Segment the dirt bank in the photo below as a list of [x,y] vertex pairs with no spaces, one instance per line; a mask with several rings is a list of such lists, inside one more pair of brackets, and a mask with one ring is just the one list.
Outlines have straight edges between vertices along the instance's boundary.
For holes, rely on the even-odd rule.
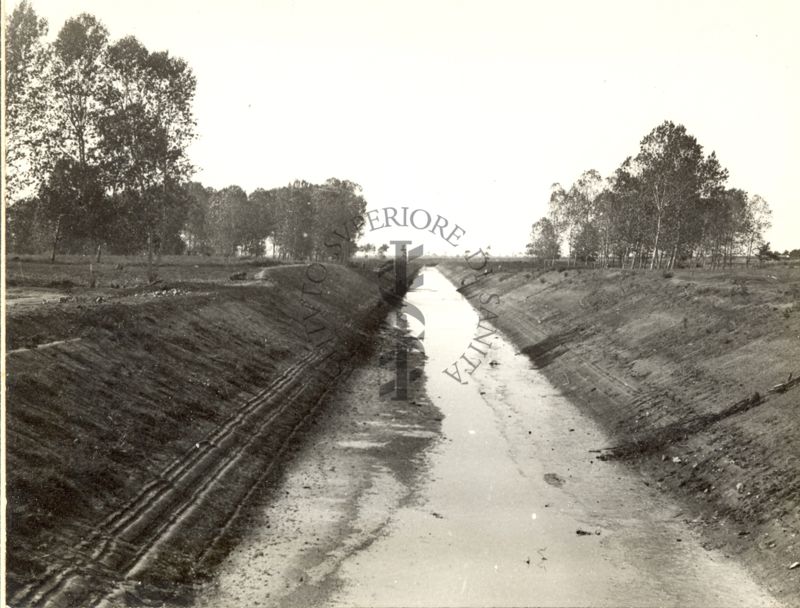
[[177,590],[205,576],[230,548],[217,541],[256,484],[271,475],[290,438],[302,430],[323,396],[351,367],[350,360],[368,351],[372,335],[385,312],[375,278],[342,267],[328,266],[324,282],[309,283],[306,266],[274,267],[267,282],[242,285],[222,282],[174,283],[87,294],[80,292],[32,306],[10,307],[8,322],[8,589],[11,606],[87,605],[124,581],[144,581],[144,587]]
[[[244,519],[242,540],[218,569],[218,576],[181,605],[208,608],[244,606],[306,607],[335,605],[332,597],[344,585],[338,571],[353,559],[358,560],[363,551],[393,528],[397,508],[418,502],[418,485],[427,474],[427,453],[440,437],[442,414],[425,396],[423,376],[408,384],[408,399],[396,401],[393,394],[380,395],[380,387],[395,379],[394,352],[399,335],[397,329],[386,324],[377,336],[375,352],[330,396],[302,446],[287,464],[284,476],[261,497],[255,500]],[[411,350],[408,361],[411,369],[423,367],[425,354]],[[394,564],[381,562],[388,571]],[[355,602],[338,602],[347,607]]]
[[502,329],[548,378],[572,400],[600,422],[613,439],[611,445],[598,445],[599,457],[624,460],[644,471],[643,482],[677,495],[686,507],[686,519],[702,531],[710,547],[738,557],[775,595],[793,605],[800,596],[800,568],[789,569],[800,557],[800,424],[797,383],[781,393],[770,389],[800,374],[800,277],[797,273],[755,270],[730,274],[680,271],[671,276],[643,272],[591,270],[544,271],[527,266],[489,263],[490,273],[476,273],[463,264],[439,264],[439,268],[456,284],[469,283],[462,291],[477,307],[483,304],[492,322]]

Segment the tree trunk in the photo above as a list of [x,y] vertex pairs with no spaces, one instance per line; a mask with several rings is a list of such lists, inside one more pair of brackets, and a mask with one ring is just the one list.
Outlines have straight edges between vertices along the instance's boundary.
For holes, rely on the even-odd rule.
[[671,271],[674,267],[676,259],[678,248],[678,244],[676,243],[673,249],[673,251],[668,267]]
[[728,264],[729,268],[733,268],[734,241],[732,234],[731,236],[728,245]]
[[79,161],[82,167],[86,166],[85,140],[84,134],[84,130],[82,127],[77,130],[76,136],[77,135],[78,150],[79,156]]
[[153,268],[153,236],[152,229],[148,229],[147,238],[147,272],[148,282],[151,283],[155,282],[156,277]]
[[660,233],[661,221],[661,213],[659,212],[657,219],[657,223],[654,241],[653,252],[654,252],[650,267],[651,271],[655,266],[655,262],[656,254],[658,250],[658,245]]
[[162,200],[160,206],[160,220],[158,224],[158,241],[156,255],[156,262],[155,269],[152,269],[153,276],[152,281],[154,282],[157,278],[157,270],[161,264],[162,250],[165,240],[165,236],[164,232],[166,223],[166,216],[167,194],[168,196],[167,187],[168,180],[167,175],[167,160],[165,155],[163,162]]
[[751,258],[754,239],[754,235],[751,235],[751,237],[748,242],[747,254],[746,261],[746,266],[749,267],[749,263]]
[[102,247],[102,243],[97,245],[95,262],[99,264],[101,260]]
[[59,215],[57,219],[54,231],[52,244],[51,263],[54,263],[56,256],[56,249],[60,234],[60,230],[61,216]]
[[157,273],[157,269],[160,267],[161,263],[162,253],[162,249],[163,237],[160,235],[157,243],[155,248],[156,258],[155,267],[154,272]]

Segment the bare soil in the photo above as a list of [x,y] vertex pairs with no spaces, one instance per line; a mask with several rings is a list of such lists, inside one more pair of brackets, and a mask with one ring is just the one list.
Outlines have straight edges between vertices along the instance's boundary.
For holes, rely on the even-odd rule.
[[[8,261],[10,298],[16,293],[24,302],[8,308],[7,327],[8,597],[12,606],[87,605],[131,578],[147,587],[177,594],[207,577],[231,546],[227,528],[256,485],[273,475],[291,442],[299,440],[331,387],[367,352],[385,308],[372,273],[331,265],[318,296],[302,292],[307,281],[305,265],[277,266],[269,271],[269,281],[232,282],[229,265],[194,268],[183,261],[160,268],[161,283],[148,286],[139,267],[126,285],[118,276],[133,264],[110,260],[93,287],[86,281],[83,261],[52,266],[40,259]],[[331,339],[322,347],[312,337],[320,323]],[[39,290],[56,295],[39,299]]]
[[[266,488],[240,520],[240,543],[219,566],[217,576],[187,599],[187,605],[203,608],[264,605],[285,607],[333,605],[332,597],[340,588],[339,569],[389,531],[398,506],[417,502],[418,485],[427,472],[427,453],[438,440],[443,416],[424,393],[425,377],[409,382],[407,400],[395,400],[393,394],[379,395],[379,387],[393,379],[395,372],[392,353],[403,332],[384,324],[376,339],[375,351],[338,387],[312,424],[312,430],[284,468],[280,479]],[[424,353],[408,352],[411,368],[424,365]]]
[[682,270],[666,275],[659,272],[588,269],[548,270],[518,263],[491,263],[476,273],[465,264],[449,262],[438,266],[456,285],[466,284],[462,291],[478,308],[482,303],[498,317],[493,320],[556,386],[600,423],[612,438],[610,445],[597,445],[596,452],[601,459],[618,459],[642,470],[651,485],[678,497],[687,508],[687,521],[703,533],[707,546],[736,557],[779,599],[794,606],[800,596],[800,568],[789,568],[800,559],[800,393],[794,380],[800,373],[800,271],[785,268],[743,269],[729,273]]
[[[93,280],[98,289],[122,289],[149,284],[147,259],[143,257],[104,255],[98,263],[95,256],[83,255],[59,255],[52,264],[48,256],[36,255],[11,255],[6,260],[8,276],[7,285],[12,287],[16,286],[67,289],[78,287],[88,287]],[[279,261],[272,258],[238,258],[234,257],[170,255],[162,257],[157,266],[158,279],[170,282],[220,282],[229,280],[231,274],[244,271],[252,274],[265,267],[281,265]]]

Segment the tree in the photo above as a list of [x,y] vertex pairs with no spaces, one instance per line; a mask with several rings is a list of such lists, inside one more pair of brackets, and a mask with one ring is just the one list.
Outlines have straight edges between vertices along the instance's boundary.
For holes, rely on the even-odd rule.
[[296,180],[287,186],[278,190],[276,194],[276,225],[275,238],[280,251],[281,258],[291,258],[296,260],[309,259],[314,250],[313,229],[315,225],[315,207],[312,198],[314,186],[308,182],[300,180]]
[[551,185],[548,207],[548,219],[557,237],[560,239],[567,230],[570,224],[570,202],[566,191],[560,183],[555,183]]
[[604,268],[608,266],[616,240],[616,235],[614,229],[614,223],[617,218],[617,214],[618,210],[613,192],[614,182],[613,178],[606,179],[604,189],[597,196],[595,200],[596,225],[598,230],[599,246],[599,255],[601,256]]
[[[53,53],[52,67],[49,77],[53,95],[49,140],[53,145],[53,158],[60,162],[67,158],[73,159],[85,170],[99,162],[99,139],[98,122],[101,111],[100,94],[106,75],[106,64],[108,45],[108,33],[104,25],[91,15],[85,13],[66,21],[52,45]],[[101,245],[97,242],[97,261],[100,259]],[[96,225],[98,233],[102,232],[101,227]]]
[[526,250],[528,254],[533,256],[537,259],[546,260],[550,260],[553,264],[558,257],[560,252],[560,240],[555,228],[551,220],[547,218],[542,218],[533,224],[531,232],[531,241],[527,246]]
[[134,103],[104,116],[99,125],[102,138],[103,166],[111,191],[122,195],[119,199],[132,207],[131,217],[135,219],[141,231],[146,235],[146,242],[149,272],[153,275],[152,266],[154,249],[165,213],[165,184],[162,180],[160,160],[166,148],[166,136],[156,120],[141,103]]
[[190,253],[209,253],[212,249],[209,219],[210,200],[215,191],[211,188],[204,187],[200,182],[191,182],[184,187],[188,201],[186,216],[182,232]]
[[356,242],[363,233],[366,202],[361,194],[362,190],[358,184],[345,180],[330,178],[322,185],[312,187],[312,200],[314,219],[312,232],[313,252],[317,259],[331,258],[347,261],[357,249]]
[[748,197],[745,210],[746,215],[743,227],[743,235],[746,252],[746,263],[748,266],[752,255],[754,246],[763,239],[763,234],[771,225],[771,211],[766,201],[760,195],[756,195]]
[[572,254],[576,261],[588,262],[592,262],[596,260],[599,254],[600,246],[600,236],[598,230],[592,222],[585,222],[580,227],[575,234],[572,246]]
[[584,233],[586,225],[594,221],[598,213],[597,200],[603,189],[603,181],[601,175],[595,170],[589,170],[582,173],[566,194],[566,222],[569,227],[569,243],[571,256],[577,261],[577,250],[578,244],[576,240],[580,234]]
[[275,214],[276,198],[276,192],[259,188],[252,192],[248,197],[249,204],[247,210],[248,216],[244,239],[244,245],[247,250],[258,255],[263,255],[266,239],[274,236],[276,220]]
[[43,216],[41,201],[38,197],[29,197],[19,200],[6,210],[6,228],[7,250],[19,253],[35,253],[43,251],[51,241],[51,236],[48,232],[46,222],[40,221]]
[[702,148],[693,136],[689,135],[683,125],[676,125],[670,121],[665,121],[642,139],[639,152],[633,164],[638,174],[648,211],[654,220],[652,246],[651,270],[656,266],[665,233],[672,237],[673,257],[681,241],[682,220],[686,209],[692,207],[701,196],[710,196],[720,190],[728,174],[719,165],[714,155],[705,160]]
[[611,182],[611,187],[608,210],[609,220],[612,224],[610,240],[614,242],[613,246],[622,266],[625,260],[631,259],[631,269],[638,263],[641,268],[644,262],[648,223],[645,215],[641,213],[643,195],[642,190],[642,183],[634,167],[633,159],[629,156],[615,172]]
[[57,162],[48,180],[41,189],[39,197],[42,205],[43,215],[49,222],[52,232],[52,242],[51,261],[55,260],[58,244],[62,239],[85,240],[95,243],[102,239],[108,215],[104,191],[100,181],[98,168],[87,166],[73,159],[63,158]]
[[703,252],[710,254],[712,268],[721,267],[732,264],[733,258],[740,249],[742,235],[746,229],[747,221],[747,193],[739,189],[731,188],[712,198],[701,201],[699,210],[702,226],[700,248]]
[[85,13],[66,21],[53,44],[53,67],[51,78],[54,94],[54,139],[60,145],[59,156],[69,156],[76,159],[84,166],[89,162],[97,160],[97,121],[100,111],[100,91],[105,78],[106,56],[108,49],[108,33],[104,25],[91,15]]
[[702,237],[702,210],[706,201],[714,201],[727,195],[724,186],[728,174],[720,165],[713,151],[709,156],[705,157],[698,167],[698,191],[692,195],[681,197],[669,208],[664,227],[663,250],[669,256],[667,264],[669,268],[673,268],[677,260],[687,257],[696,248]]
[[210,229],[211,242],[217,252],[226,256],[235,256],[239,246],[243,243],[247,228],[247,216],[248,198],[243,189],[234,185],[225,188],[212,194],[209,201],[209,215],[208,222]]
[[770,242],[765,242],[758,247],[757,254],[758,258],[761,263],[768,260],[776,260],[780,258],[777,253],[771,250]]
[[190,142],[194,139],[196,123],[193,115],[192,104],[196,89],[196,79],[191,69],[183,59],[169,56],[168,51],[152,52],[147,59],[147,66],[150,76],[150,86],[147,90],[148,103],[165,135],[165,146],[162,171],[165,182],[171,180],[179,183],[188,178],[195,169],[188,160],[187,149]]
[[45,171],[41,168],[46,156],[43,152],[46,145],[48,93],[46,74],[49,68],[50,54],[44,39],[48,29],[46,20],[37,16],[28,0],[22,0],[7,19],[5,34],[5,82],[6,104],[5,125],[6,147],[6,163],[4,169],[6,184],[6,200],[10,205],[37,192],[43,181]]
[[179,187],[190,177],[192,169],[185,152],[195,131],[191,107],[196,81],[188,66],[183,60],[170,58],[165,52],[152,54],[137,40],[129,35],[108,48],[108,75],[102,96],[103,115],[99,123],[105,170],[111,189],[128,193],[123,199],[137,208],[136,214],[146,235],[149,276],[154,280],[153,259],[154,247],[158,245],[157,252],[160,257],[164,245],[174,236],[167,233],[168,225],[174,227],[177,210],[173,205],[178,202],[185,203],[184,209],[189,208],[189,200],[183,197]]

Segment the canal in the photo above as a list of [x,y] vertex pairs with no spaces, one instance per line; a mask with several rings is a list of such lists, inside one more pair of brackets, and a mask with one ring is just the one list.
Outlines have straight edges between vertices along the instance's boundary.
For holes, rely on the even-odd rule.
[[407,300],[424,313],[424,385],[405,403],[380,398],[378,388],[393,372],[385,353],[378,352],[337,391],[306,445],[298,451],[269,498],[248,520],[248,533],[222,565],[218,577],[198,597],[197,606],[687,606],[772,606],[774,602],[739,565],[718,552],[706,550],[678,504],[645,483],[640,474],[623,464],[597,461],[590,450],[608,445],[602,430],[567,400],[500,333],[492,334],[487,355],[473,354],[480,364],[464,385],[442,372],[469,347],[479,320],[475,310],[436,268],[425,268],[423,285],[408,294]]

